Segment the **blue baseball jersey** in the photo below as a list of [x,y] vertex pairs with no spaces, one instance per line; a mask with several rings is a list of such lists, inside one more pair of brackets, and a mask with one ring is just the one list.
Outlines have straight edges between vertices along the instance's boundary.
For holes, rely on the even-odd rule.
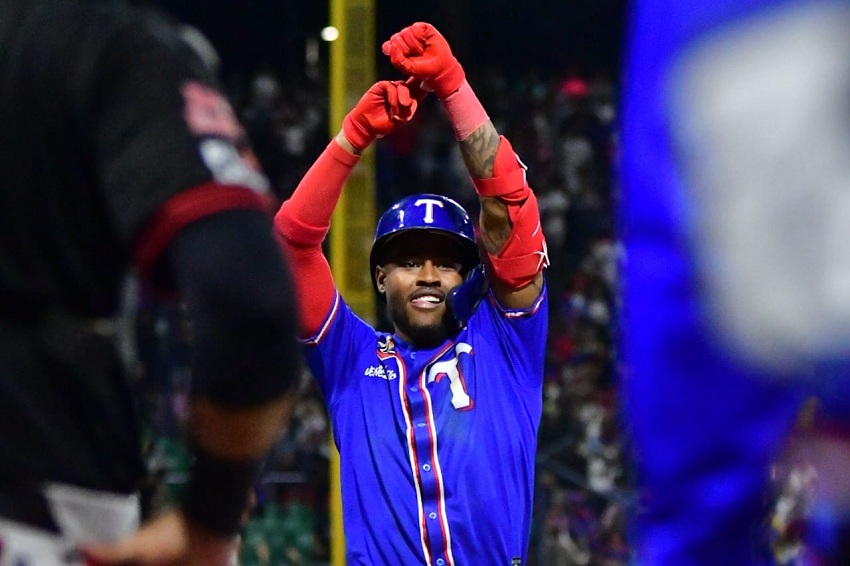
[[[847,371],[848,313],[846,278],[849,262],[843,188],[848,178],[847,148],[846,88],[835,88],[850,77],[847,3],[824,1],[719,0],[711,2],[647,0],[633,4],[623,111],[623,201],[620,220],[626,250],[623,350],[628,376],[624,381],[625,415],[634,442],[646,509],[637,515],[633,533],[640,565],[755,564],[772,562],[758,532],[766,518],[765,500],[769,468],[794,421],[804,390],[848,390],[830,378]],[[810,377],[826,370],[819,385]]]
[[325,324],[308,344],[307,362],[324,395],[341,459],[341,486],[348,565],[525,565],[531,524],[537,429],[541,418],[544,352],[548,313],[545,289],[530,310],[503,310],[490,294],[458,334],[435,349],[417,349],[393,335],[378,332],[354,314],[339,295]]

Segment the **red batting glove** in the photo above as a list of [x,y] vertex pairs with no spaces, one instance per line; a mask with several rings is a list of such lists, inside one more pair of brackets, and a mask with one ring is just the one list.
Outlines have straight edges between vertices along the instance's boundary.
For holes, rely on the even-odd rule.
[[411,78],[406,81],[381,81],[373,85],[361,98],[357,104],[344,119],[342,127],[345,138],[356,148],[363,150],[375,140],[389,133],[399,125],[410,121],[414,115],[420,101],[428,93],[415,85],[416,80]]
[[418,22],[398,32],[382,45],[382,52],[389,57],[392,64],[403,73],[424,81],[441,100],[458,90],[465,79],[465,74],[461,65],[453,55],[447,41],[431,24]]

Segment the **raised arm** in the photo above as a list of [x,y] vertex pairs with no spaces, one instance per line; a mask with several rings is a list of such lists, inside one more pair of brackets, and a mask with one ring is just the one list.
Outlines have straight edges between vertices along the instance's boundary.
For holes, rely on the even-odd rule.
[[193,320],[194,342],[189,430],[194,462],[181,507],[157,517],[131,536],[115,543],[86,545],[83,550],[91,563],[105,566],[125,564],[149,565],[226,566],[235,551],[236,537],[249,501],[249,494],[260,473],[263,460],[282,432],[295,401],[295,389],[300,373],[301,353],[295,340],[294,307],[287,270],[271,233],[269,215],[248,209],[217,213],[181,228],[165,251],[163,266],[172,276]]
[[336,293],[330,268],[321,248],[330,226],[331,216],[340,196],[345,181],[358,161],[361,154],[374,140],[387,134],[412,118],[424,91],[399,81],[382,81],[373,85],[344,119],[342,128],[306,174],[292,195],[281,207],[275,218],[275,227],[283,248],[290,261],[299,303],[300,334],[306,338],[315,336],[332,308]]
[[540,223],[536,199],[526,180],[525,167],[515,154],[506,138],[500,136],[466,79],[464,70],[453,54],[445,38],[430,24],[419,22],[405,28],[385,42],[382,49],[396,68],[416,79],[432,90],[442,102],[451,121],[464,161],[471,176],[481,204],[480,227],[481,239],[488,256],[488,270],[494,295],[504,307],[520,309],[532,306],[540,295],[543,284],[542,270],[548,265],[546,246]]

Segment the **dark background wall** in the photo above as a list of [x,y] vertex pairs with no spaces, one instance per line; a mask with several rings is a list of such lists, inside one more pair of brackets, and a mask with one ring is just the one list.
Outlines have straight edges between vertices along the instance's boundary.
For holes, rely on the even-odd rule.
[[[445,35],[464,64],[481,68],[494,67],[513,75],[532,69],[542,72],[563,75],[567,72],[588,73],[600,71],[616,76],[619,67],[624,23],[625,0],[376,0],[377,42],[406,25],[421,20],[431,22]],[[153,0],[182,20],[194,25],[206,33],[220,51],[226,71],[236,68],[248,73],[262,66],[270,66],[282,76],[297,76],[303,73],[306,38],[315,37],[328,22],[329,2],[304,0]],[[321,54],[326,56],[326,47],[322,45]]]

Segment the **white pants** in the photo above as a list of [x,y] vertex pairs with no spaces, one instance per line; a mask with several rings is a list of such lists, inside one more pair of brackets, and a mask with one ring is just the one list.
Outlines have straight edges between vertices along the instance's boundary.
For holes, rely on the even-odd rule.
[[124,495],[88,490],[68,485],[52,484],[45,487],[43,491],[55,522],[61,531],[59,535],[29,526],[0,518],[0,566],[83,566],[83,561],[76,553],[76,545],[85,542],[112,542],[131,534],[140,526],[140,508],[138,495]]

